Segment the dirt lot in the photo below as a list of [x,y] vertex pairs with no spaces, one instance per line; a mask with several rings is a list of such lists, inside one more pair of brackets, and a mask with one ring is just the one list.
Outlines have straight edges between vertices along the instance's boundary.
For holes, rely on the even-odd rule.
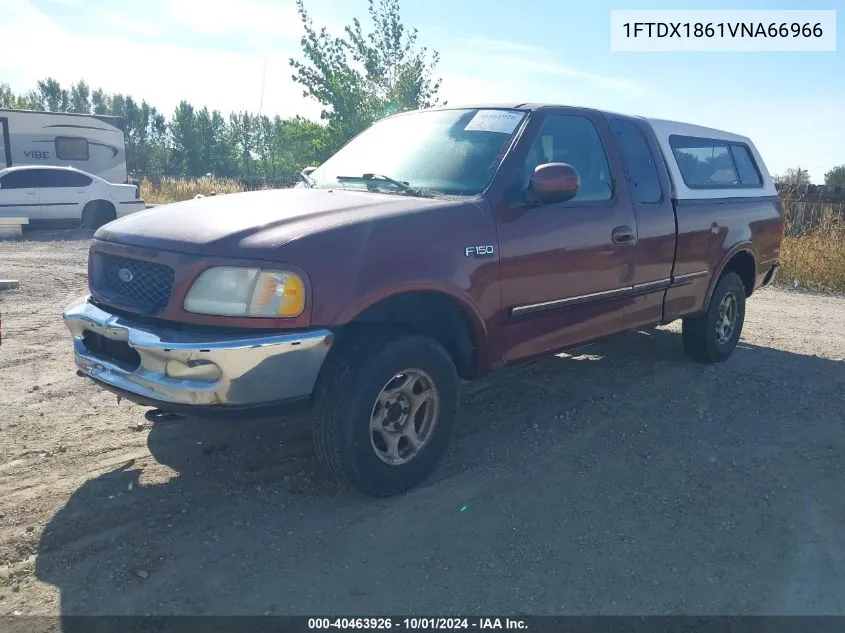
[[69,337],[59,318],[63,305],[85,291],[87,235],[72,231],[34,240],[0,243],[0,277],[20,278],[21,290],[0,292],[3,332],[0,369],[0,614],[77,614],[448,613],[845,613],[845,299],[767,289],[752,299],[741,347],[726,364],[707,368],[686,360],[675,324],[649,333],[632,333],[595,346],[582,356],[555,357],[509,371],[466,391],[456,434],[446,461],[430,481],[402,498],[375,501],[327,484],[317,466],[304,420],[243,424],[197,421],[148,426],[140,408],[100,391],[74,373]]

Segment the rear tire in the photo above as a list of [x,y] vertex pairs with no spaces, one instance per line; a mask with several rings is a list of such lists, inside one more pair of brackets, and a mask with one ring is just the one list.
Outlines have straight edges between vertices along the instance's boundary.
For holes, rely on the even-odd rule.
[[696,361],[709,364],[723,362],[732,354],[739,340],[744,322],[746,298],[744,285],[739,275],[733,272],[727,272],[719,280],[708,305],[707,312],[683,319],[682,334],[684,348],[687,354]]
[[380,329],[360,331],[338,342],[328,359],[315,394],[314,415],[314,443],[319,460],[334,478],[370,496],[385,497],[401,494],[419,484],[435,470],[445,452],[458,407],[459,382],[455,364],[443,346],[430,337]]
[[94,201],[88,203],[83,210],[81,219],[83,227],[95,230],[116,218],[116,214],[112,205],[104,201]]

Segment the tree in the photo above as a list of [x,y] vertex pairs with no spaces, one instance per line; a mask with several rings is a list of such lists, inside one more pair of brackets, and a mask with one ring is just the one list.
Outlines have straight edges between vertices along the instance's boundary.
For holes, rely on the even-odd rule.
[[808,185],[811,184],[808,170],[804,169],[800,167],[787,169],[784,174],[775,176],[774,181],[779,184],[794,186]]
[[90,94],[90,90],[87,84],[83,79],[77,83],[72,85],[70,92],[69,103],[69,112],[82,113],[87,114],[91,112]]
[[98,114],[103,115],[108,114],[110,107],[109,98],[102,89],[97,89],[91,95],[94,114]]
[[240,173],[245,174],[248,179],[255,175],[252,166],[254,160],[253,153],[258,139],[256,122],[258,117],[247,112],[230,114],[229,128],[231,141],[236,155],[240,162]]
[[845,163],[834,167],[824,175],[825,183],[826,186],[835,187],[845,187]]
[[34,110],[44,110],[41,105],[35,92],[31,91],[24,95],[17,95],[13,93],[9,85],[5,83],[0,83],[0,108]]
[[203,173],[202,168],[196,118],[193,106],[183,100],[175,110],[169,127],[173,143],[173,165],[178,170],[178,174],[184,176],[199,176]]
[[69,103],[69,96],[68,91],[62,88],[57,80],[48,77],[47,79],[38,81],[37,84],[38,95],[43,109],[53,112],[67,112]]
[[305,33],[301,40],[304,62],[291,58],[290,63],[294,70],[293,80],[304,87],[303,95],[315,99],[324,106],[320,117],[328,122],[335,146],[340,145],[381,117],[396,112],[436,105],[440,82],[431,77],[439,61],[439,54],[434,51],[429,60],[426,47],[417,49],[417,29],[407,30],[400,19],[398,0],[369,0],[369,14],[373,29],[365,35],[357,18],[345,29],[345,37],[332,37],[324,26],[317,31],[304,5],[304,0],[297,0],[297,7]]

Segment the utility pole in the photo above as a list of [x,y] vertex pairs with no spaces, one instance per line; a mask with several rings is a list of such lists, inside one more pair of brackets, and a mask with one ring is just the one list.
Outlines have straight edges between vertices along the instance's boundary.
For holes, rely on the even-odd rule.
[[263,71],[262,75],[261,94],[259,112],[259,118],[263,111],[263,102],[266,77],[267,61],[265,58]]

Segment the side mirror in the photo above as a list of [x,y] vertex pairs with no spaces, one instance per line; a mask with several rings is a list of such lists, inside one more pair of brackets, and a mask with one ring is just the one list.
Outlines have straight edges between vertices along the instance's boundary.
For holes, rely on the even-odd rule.
[[567,202],[576,196],[580,189],[580,177],[574,167],[565,163],[546,163],[536,167],[530,181],[529,191],[534,201],[540,204],[553,204]]
[[313,179],[309,176],[318,168],[315,166],[308,166],[303,169],[299,174],[300,184],[305,185],[303,186],[311,187],[314,183]]

